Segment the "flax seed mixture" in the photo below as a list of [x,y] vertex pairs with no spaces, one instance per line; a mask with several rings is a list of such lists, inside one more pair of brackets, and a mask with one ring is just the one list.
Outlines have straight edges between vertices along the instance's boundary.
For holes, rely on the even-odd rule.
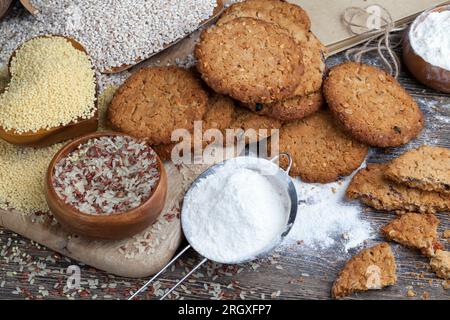
[[74,207],[81,212],[95,215],[121,213],[131,210],[137,207],[150,197],[159,180],[160,176],[156,154],[147,144],[128,137],[118,136],[114,137],[102,137],[92,139],[81,145],[66,157],[60,160],[55,167],[53,183],[57,195],[66,203]]
[[0,96],[0,126],[7,130],[14,130],[19,133],[30,132],[35,132],[41,129],[48,129],[62,125],[66,125],[79,119],[86,119],[92,117],[95,112],[95,74],[87,55],[73,47],[66,39],[59,37],[51,37],[49,38],[35,38],[23,44],[12,60],[10,70],[12,76],[9,85]]

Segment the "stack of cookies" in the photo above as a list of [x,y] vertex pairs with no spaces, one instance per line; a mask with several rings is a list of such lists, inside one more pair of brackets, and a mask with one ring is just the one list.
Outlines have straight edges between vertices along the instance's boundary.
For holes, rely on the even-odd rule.
[[216,92],[227,95],[240,102],[240,104],[261,115],[265,115],[281,121],[290,121],[303,118],[319,110],[323,103],[321,89],[325,67],[324,58],[325,48],[310,30],[311,23],[307,14],[301,7],[279,0],[250,0],[231,5],[214,26],[204,31],[196,48],[196,56],[198,60],[198,69],[206,83]]
[[[117,92],[109,108],[108,115],[111,128],[148,140],[163,160],[170,160],[174,150],[179,156],[187,147],[170,134],[176,129],[183,129],[192,134],[195,121],[202,121],[202,131],[190,141],[184,140],[192,148],[199,137],[209,129],[219,129],[225,135],[226,129],[254,129],[258,135],[246,138],[246,143],[253,143],[269,137],[273,129],[280,129],[284,121],[302,118],[320,109],[323,103],[321,89],[325,66],[323,56],[324,47],[310,31],[310,21],[305,11],[299,7],[279,0],[249,0],[229,7],[215,26],[205,30],[196,49],[196,54],[199,61],[197,68],[204,82],[202,82],[196,71],[171,67],[142,69],[131,76]],[[200,143],[204,146],[215,139],[211,139]]]
[[[197,141],[209,129],[218,129],[225,135],[226,129],[258,130],[267,128],[267,133],[258,135],[247,143],[255,142],[269,137],[273,129],[280,129],[279,151],[291,153],[293,160],[291,175],[300,177],[307,182],[329,183],[350,174],[359,167],[366,157],[369,146],[382,147],[398,146],[412,140],[423,128],[423,115],[415,102],[394,78],[374,67],[350,62],[333,67],[325,81],[324,47],[310,30],[311,23],[307,14],[301,7],[279,0],[249,0],[231,5],[214,26],[204,30],[195,50],[198,72],[172,67],[142,69],[130,77],[116,94],[109,109],[109,120],[114,129],[149,140],[163,160],[170,160],[176,145],[182,150],[175,150],[178,155],[189,147],[210,143],[217,139]],[[189,140],[184,140],[188,145],[181,145],[172,134],[176,129],[183,129],[192,135],[196,121],[202,121],[201,132]]]
[[348,175],[360,166],[367,154],[368,146],[377,147],[393,147],[408,143],[420,133],[424,126],[424,120],[423,115],[415,101],[401,86],[395,79],[380,69],[367,65],[351,62],[347,62],[331,68],[324,82],[323,89],[325,100],[328,106],[327,110],[314,114],[304,119],[291,122],[284,125],[280,133],[280,150],[290,152],[294,158],[292,173],[301,177],[304,181],[325,183],[337,180],[341,176]]
[[[257,114],[284,122],[280,132],[279,151],[288,152],[294,157],[291,175],[301,177],[303,181],[310,182],[328,183],[350,174],[359,167],[366,157],[369,146],[380,147],[392,147],[407,143],[423,129],[423,115],[411,96],[403,89],[397,81],[383,71],[371,66],[350,62],[334,67],[324,82],[325,63],[324,56],[325,48],[310,30],[310,20],[306,12],[298,6],[280,0],[249,0],[232,5],[226,10],[215,26],[204,31],[195,52],[198,60],[197,68],[203,79],[214,91],[232,98],[245,107]],[[326,102],[330,108],[322,108]]]
[[[118,89],[108,108],[108,121],[111,128],[148,141],[163,160],[171,160],[173,148],[177,146],[177,155],[183,157],[182,151],[193,147],[197,140],[204,148],[203,134],[209,129],[217,129],[225,135],[225,129],[247,130],[252,128],[265,129],[269,132],[273,129],[280,129],[281,121],[252,113],[250,110],[237,106],[231,98],[211,92],[204,84],[196,72],[176,67],[153,67],[142,69],[135,73]],[[201,131],[193,136],[196,121],[201,125]],[[267,134],[254,137],[254,142],[267,138]],[[214,142],[215,137],[210,137],[205,144]],[[184,144],[178,144],[177,139]]]

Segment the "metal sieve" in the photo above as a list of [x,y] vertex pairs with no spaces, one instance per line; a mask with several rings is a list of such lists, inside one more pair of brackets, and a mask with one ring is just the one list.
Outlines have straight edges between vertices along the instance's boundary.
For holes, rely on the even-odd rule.
[[[280,245],[291,229],[295,221],[297,215],[298,201],[296,190],[289,173],[292,165],[292,157],[287,153],[281,153],[270,160],[261,158],[253,162],[248,162],[248,157],[244,156],[229,159],[222,162],[211,167],[205,171],[193,182],[185,196],[185,199],[196,185],[203,179],[214,174],[219,169],[229,162],[233,162],[241,168],[253,170],[265,175],[271,183],[276,185],[278,188],[282,188],[286,198],[290,200],[290,205],[287,206],[288,211],[286,215],[286,225],[284,229],[280,231],[280,235],[277,241],[275,241],[268,247],[264,251],[257,254],[253,257],[236,261],[215,261],[224,264],[237,264],[252,261],[267,255]],[[198,252],[202,252],[201,248],[196,248],[191,242],[185,231],[184,233],[189,244],[184,248],[162,269],[128,299],[131,300],[141,293],[179,258],[187,251],[192,248]],[[203,256],[203,259],[189,272],[181,279],[167,292],[159,300],[163,300],[198,269],[209,260],[214,261],[213,259]],[[285,156],[288,160],[288,166],[285,171],[275,163],[281,156]],[[184,204],[181,213],[181,223],[184,232],[186,223],[183,217]]]

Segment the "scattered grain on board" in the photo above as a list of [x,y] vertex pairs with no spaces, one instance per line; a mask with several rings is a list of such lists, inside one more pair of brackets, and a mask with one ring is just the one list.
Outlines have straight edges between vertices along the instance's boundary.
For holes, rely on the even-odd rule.
[[0,140],[0,209],[15,209],[25,214],[30,214],[38,212],[48,212],[49,210],[45,199],[44,190],[44,178],[49,164],[52,158],[62,146],[62,144],[57,144],[52,146],[39,149],[18,147]]

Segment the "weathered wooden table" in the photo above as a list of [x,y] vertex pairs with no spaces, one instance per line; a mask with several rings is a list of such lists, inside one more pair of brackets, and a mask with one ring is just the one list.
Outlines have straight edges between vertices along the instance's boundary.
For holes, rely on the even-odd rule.
[[[272,257],[258,263],[227,267],[211,263],[204,267],[173,294],[170,298],[187,299],[207,299],[219,297],[223,299],[329,299],[331,286],[337,274],[347,260],[360,249],[353,249],[347,255],[332,249],[324,251],[312,251],[299,245],[298,250],[277,253]],[[0,299],[124,299],[144,283],[145,279],[129,279],[114,276],[70,260],[32,242],[8,231],[0,229]],[[435,277],[428,267],[428,260],[415,251],[392,243],[398,266],[398,283],[394,286],[381,290],[353,295],[350,299],[449,299],[450,295],[443,280]],[[406,150],[424,143],[450,147],[450,95],[437,92],[426,88],[414,80],[408,72],[403,71],[399,80],[417,100],[426,116],[427,127],[418,139],[404,147],[385,150],[373,150],[367,162],[382,162],[400,154]],[[163,290],[170,287],[200,259],[192,252],[181,260],[147,291],[141,298],[146,299],[155,299],[163,294]],[[396,215],[388,213],[369,210],[361,214],[376,230]],[[79,264],[81,271],[81,289],[67,289],[68,276],[66,273],[68,266]],[[450,229],[449,216],[447,212],[438,215],[441,221],[439,231]],[[344,60],[343,55],[337,55],[328,59],[327,64],[331,66]],[[369,241],[366,246],[383,240],[379,235],[374,239]],[[407,297],[408,289],[416,293],[415,297]],[[171,50],[175,51],[186,44],[181,43]],[[371,58],[370,63],[377,63],[376,58]],[[164,55],[153,59],[164,59]],[[448,242],[443,241],[448,250]]]

